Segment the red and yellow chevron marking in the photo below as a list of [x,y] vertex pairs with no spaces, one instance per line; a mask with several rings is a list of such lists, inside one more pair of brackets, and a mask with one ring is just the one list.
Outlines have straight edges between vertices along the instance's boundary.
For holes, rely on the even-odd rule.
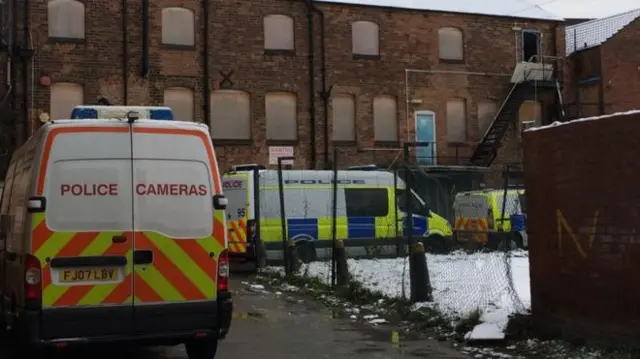
[[233,253],[247,253],[247,230],[246,223],[244,219],[240,219],[238,220],[231,220],[227,222],[228,224],[229,246],[229,251]]
[[[214,240],[213,236],[199,239],[173,239],[151,232],[135,232],[135,243],[132,232],[121,233],[113,232],[84,232],[80,233],[62,232],[51,232],[46,226],[46,222],[43,214],[35,214],[33,224],[33,250],[43,267],[43,307],[59,307],[106,304],[124,304],[133,300],[138,303],[153,303],[173,301],[205,300],[215,298],[217,270],[216,256],[210,254],[221,253],[224,241]],[[77,285],[72,286],[52,284],[52,273],[46,258],[83,256],[124,255],[127,259],[128,263],[132,263],[132,243],[136,244],[136,250],[153,250],[154,260],[152,265],[144,266],[137,266],[132,274],[132,264],[125,267],[125,279],[118,284]],[[112,236],[125,234],[128,239],[127,243],[112,244]],[[220,222],[216,221],[216,227],[225,229]]]
[[487,243],[488,239],[488,222],[486,218],[485,217],[481,217],[476,219],[475,224],[476,225],[474,230],[475,232],[475,238],[476,242],[481,243]]

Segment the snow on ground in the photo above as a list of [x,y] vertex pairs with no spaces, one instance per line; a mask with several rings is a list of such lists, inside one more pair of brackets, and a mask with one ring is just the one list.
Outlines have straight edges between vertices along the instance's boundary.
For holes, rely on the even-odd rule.
[[[505,330],[509,315],[515,312],[522,312],[530,307],[529,269],[528,254],[522,250],[507,255],[498,252],[467,254],[463,252],[457,252],[447,255],[428,255],[427,260],[434,298],[434,303],[444,314],[453,319],[467,314],[479,309],[481,313],[481,322],[497,325],[500,330]],[[370,290],[379,292],[389,297],[410,297],[408,259],[403,258],[348,260],[349,270],[355,280],[361,283]],[[330,262],[312,262],[303,268],[309,275],[318,277],[326,282],[330,282]],[[513,286],[509,285],[512,277]],[[514,287],[515,291],[509,290]]]

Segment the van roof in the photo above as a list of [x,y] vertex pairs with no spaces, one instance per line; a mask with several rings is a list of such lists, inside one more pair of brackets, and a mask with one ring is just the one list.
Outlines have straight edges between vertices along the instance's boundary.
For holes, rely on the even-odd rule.
[[[394,173],[386,171],[370,171],[348,170],[338,170],[338,180],[365,181],[366,184],[385,186],[394,186]],[[283,170],[283,180],[318,180],[325,181],[329,183],[333,180],[333,170]],[[262,170],[260,172],[264,177],[268,185],[278,185],[278,170]],[[405,185],[404,181],[398,176],[397,182],[398,188],[403,188]]]
[[[149,120],[150,119],[139,119],[134,122],[149,127],[185,129],[201,129],[208,132],[208,126],[204,124],[195,122],[179,121]],[[61,125],[66,127],[79,126],[85,127],[86,126],[108,126],[118,124],[122,124],[124,121],[117,119],[87,119],[83,120],[63,119],[61,120],[56,120],[49,122],[43,126],[54,127]]]

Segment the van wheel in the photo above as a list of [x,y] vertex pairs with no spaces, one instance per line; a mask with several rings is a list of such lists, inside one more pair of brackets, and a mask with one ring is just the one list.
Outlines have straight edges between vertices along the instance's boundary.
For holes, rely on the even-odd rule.
[[430,252],[440,254],[446,254],[449,250],[449,246],[444,237],[437,235],[432,235],[428,237],[423,242],[424,247]]
[[317,258],[317,254],[313,243],[308,242],[299,242],[296,246],[296,255],[302,263],[309,263],[315,261]]
[[185,343],[186,352],[189,359],[213,359],[217,353],[218,342],[217,338],[211,339],[196,340]]
[[510,233],[505,236],[505,239],[498,243],[498,251],[509,251],[523,248],[523,243],[522,236],[518,233]]

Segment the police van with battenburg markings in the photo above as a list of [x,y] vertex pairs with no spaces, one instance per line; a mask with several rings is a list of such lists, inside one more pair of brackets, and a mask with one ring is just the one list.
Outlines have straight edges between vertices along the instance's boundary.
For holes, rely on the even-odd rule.
[[[278,171],[265,169],[259,165],[238,165],[223,176],[224,193],[229,202],[227,210],[229,248],[231,257],[255,262],[257,267],[264,265],[267,260],[282,260],[283,237],[295,241],[297,254],[305,262],[331,257],[332,237],[333,171],[307,170],[282,170],[282,177],[287,234],[282,233]],[[394,256],[398,254],[398,238],[408,236],[404,203],[405,183],[391,172],[364,170],[338,170],[336,221],[337,238],[344,240],[347,253],[352,257],[375,256]],[[451,238],[451,227],[448,221],[429,210],[428,205],[412,189],[413,201],[413,235],[424,240],[426,245],[435,244],[440,250]]]
[[229,330],[232,314],[232,302],[230,293],[225,211],[227,200],[223,195],[222,182],[208,129],[205,125],[171,120],[162,108],[154,114],[164,113],[162,120],[140,119],[138,110],[148,115],[158,108],[86,107],[74,112],[75,119],[57,120],[44,124],[11,158],[0,204],[0,258],[4,272],[0,280],[1,327],[18,343],[32,347],[48,346],[64,347],[78,343],[130,341],[152,344],[185,344],[189,359],[212,359],[215,355],[218,343]]

